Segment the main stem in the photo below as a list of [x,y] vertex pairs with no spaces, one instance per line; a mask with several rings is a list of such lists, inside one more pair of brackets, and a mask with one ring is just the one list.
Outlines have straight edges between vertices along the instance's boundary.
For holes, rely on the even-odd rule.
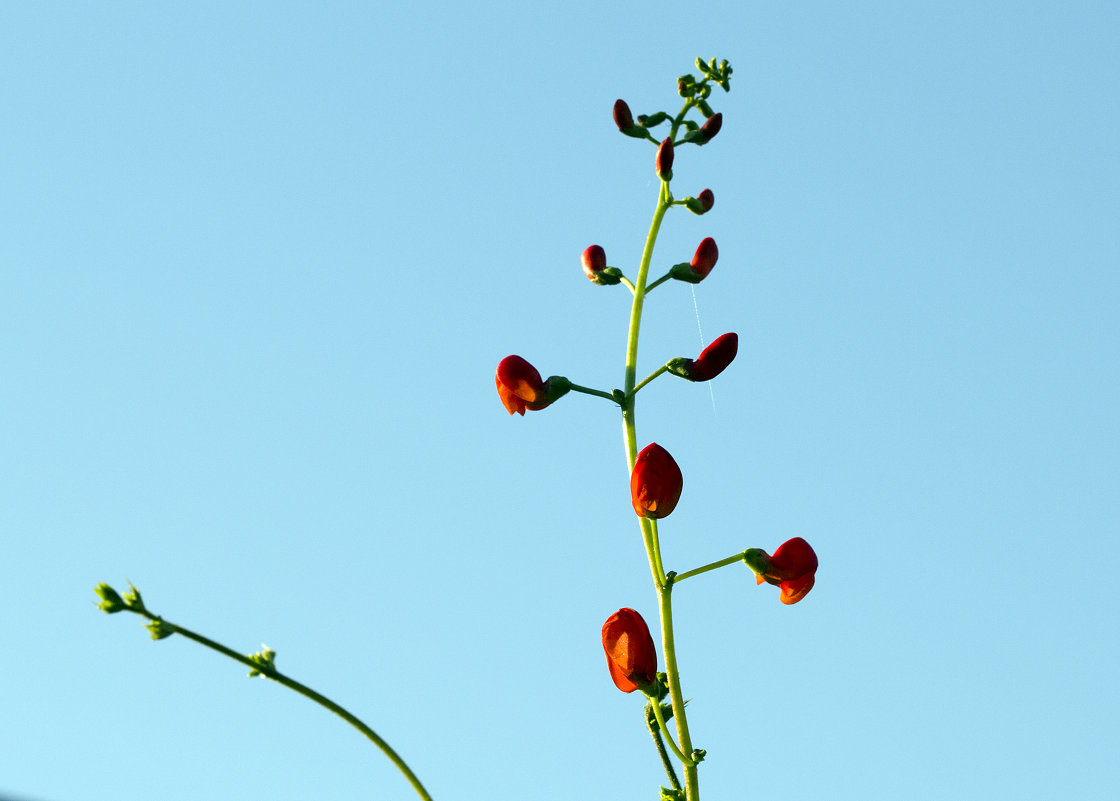
[[[624,437],[629,468],[632,472],[638,453],[635,418],[637,355],[641,318],[649,269],[655,244],[663,218],[673,202],[667,182],[662,181],[657,205],[643,251],[636,280],[628,333],[625,368],[624,393],[625,400],[622,406]],[[673,715],[682,752],[690,756],[693,750],[690,738],[676,660],[673,631],[671,597],[672,584],[666,578],[662,564],[656,525],[652,520],[640,518],[643,540],[651,572],[658,595],[663,649]],[[695,764],[691,765],[682,764],[684,771],[686,801],[699,801],[698,771]]]

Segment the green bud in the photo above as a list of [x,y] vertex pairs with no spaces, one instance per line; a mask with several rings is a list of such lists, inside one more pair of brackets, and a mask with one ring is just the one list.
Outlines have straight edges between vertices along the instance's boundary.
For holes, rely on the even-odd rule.
[[637,119],[639,124],[645,127],[653,127],[660,124],[669,118],[667,113],[663,112],[656,112],[655,114],[647,116],[648,115],[639,115]]
[[685,801],[686,796],[683,790],[672,789],[661,786],[660,791],[659,801]]
[[127,607],[121,596],[107,583],[100,583],[95,587],[94,591],[102,600],[98,608],[107,613],[112,614],[121,611]]
[[249,672],[248,677],[254,677],[258,675],[267,675],[268,673],[275,672],[275,651],[262,644],[262,650],[253,654],[248,655],[248,659],[258,666]]
[[146,608],[143,603],[141,595],[138,589],[129,582],[130,590],[124,594],[123,599],[127,606],[134,609],[143,610]]
[[702,749],[695,749],[691,755],[693,762],[698,764],[703,761],[706,755],[706,751]]
[[713,116],[714,112],[709,104],[703,98],[697,102],[696,106],[707,119]]
[[690,263],[679,263],[671,267],[669,273],[671,278],[689,283],[696,284],[703,280],[703,276],[698,275],[694,272]]
[[176,627],[172,624],[165,621],[158,617],[149,623],[146,627],[151,633],[152,640],[160,640],[170,636],[176,632]]
[[712,73],[708,66],[701,57],[697,57],[695,64],[698,70],[706,76],[710,76]]

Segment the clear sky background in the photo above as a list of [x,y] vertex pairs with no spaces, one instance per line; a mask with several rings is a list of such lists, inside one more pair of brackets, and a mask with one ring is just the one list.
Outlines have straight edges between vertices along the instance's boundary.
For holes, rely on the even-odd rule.
[[714,96],[725,127],[707,148],[679,148],[673,186],[678,197],[712,187],[716,208],[702,219],[677,209],[665,220],[654,269],[687,260],[702,236],[716,237],[721,261],[694,295],[682,283],[660,287],[647,302],[639,375],[730,330],[740,334],[739,359],[709,388],[664,376],[639,395],[638,440],[668,447],[686,475],[682,503],[661,529],[667,568],[679,570],[802,535],[822,561],[815,590],[792,608],[737,566],[688,581],[675,591],[680,662],[695,743],[709,752],[701,773],[704,799],[1115,799],[1119,793],[1120,531],[1120,6],[1114,3],[419,3],[24,3],[0,11],[0,562],[0,797],[7,799],[413,799],[409,786],[363,738],[320,708],[179,637],[152,643],[136,617],[96,611],[93,585],[137,583],[152,610],[247,653],[269,644],[281,669],[353,709],[399,749],[438,800],[653,799],[664,777],[641,721],[641,698],[619,694],[606,674],[599,627],[621,605],[656,619],[655,599],[630,502],[617,409],[603,400],[573,394],[547,410],[511,420],[494,393],[493,369],[510,352],[587,386],[620,386],[629,292],[588,283],[578,257],[593,242],[632,277],[657,195],[652,146],[619,135],[609,113],[620,96],[638,112],[679,109],[674,83],[699,54],[733,62],[732,92]]

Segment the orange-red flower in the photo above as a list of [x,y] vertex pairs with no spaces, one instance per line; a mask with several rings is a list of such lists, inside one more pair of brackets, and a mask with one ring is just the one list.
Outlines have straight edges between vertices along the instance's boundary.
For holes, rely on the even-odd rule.
[[656,650],[647,625],[639,613],[629,608],[621,608],[607,620],[602,629],[603,645],[611,677],[618,689],[625,693],[653,686],[656,681]]
[[683,486],[683,475],[669,452],[654,442],[640,452],[636,460],[631,476],[632,505],[636,513],[641,517],[659,519],[668,516],[675,508],[679,500]]
[[811,546],[802,538],[796,537],[782,544],[772,556],[757,548],[748,549],[744,554],[744,561],[756,574],[756,581],[758,585],[765,581],[781,588],[780,601],[785,604],[794,604],[801,600],[814,586],[818,560]]
[[570,383],[565,377],[553,376],[543,382],[539,373],[528,361],[519,356],[511,355],[502,360],[498,366],[495,377],[497,390],[503,404],[511,415],[515,413],[522,415],[528,410],[539,410],[545,408],[570,390]]
[[737,333],[728,333],[719,337],[706,348],[701,353],[695,360],[684,358],[672,359],[668,365],[668,370],[673,374],[694,382],[708,381],[717,376],[733,361],[737,353]]

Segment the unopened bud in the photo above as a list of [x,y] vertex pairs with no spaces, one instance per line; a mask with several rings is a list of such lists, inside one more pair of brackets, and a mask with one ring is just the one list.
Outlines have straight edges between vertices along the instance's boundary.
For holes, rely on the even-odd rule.
[[106,583],[100,583],[95,588],[95,593],[103,600],[98,604],[98,608],[107,613],[112,614],[120,611],[126,608],[126,604],[118,593],[111,586]]
[[694,141],[699,145],[704,145],[717,135],[722,126],[722,113],[716,113],[707,119],[707,120],[701,127],[694,138]]
[[670,276],[674,279],[696,284],[705,279],[714,267],[718,258],[718,249],[714,240],[709,237],[703,240],[698,247],[691,262],[687,264],[683,263],[674,265],[670,270]]
[[705,189],[697,197],[690,197],[685,199],[685,204],[689,211],[698,215],[702,215],[711,210],[714,205],[714,195],[710,189]]
[[634,120],[630,109],[627,103],[622,99],[617,99],[613,108],[613,116],[615,123],[621,132],[634,126]]
[[671,136],[662,141],[658,149],[655,160],[656,171],[661,180],[668,181],[672,179],[672,169],[674,158],[674,150]]

